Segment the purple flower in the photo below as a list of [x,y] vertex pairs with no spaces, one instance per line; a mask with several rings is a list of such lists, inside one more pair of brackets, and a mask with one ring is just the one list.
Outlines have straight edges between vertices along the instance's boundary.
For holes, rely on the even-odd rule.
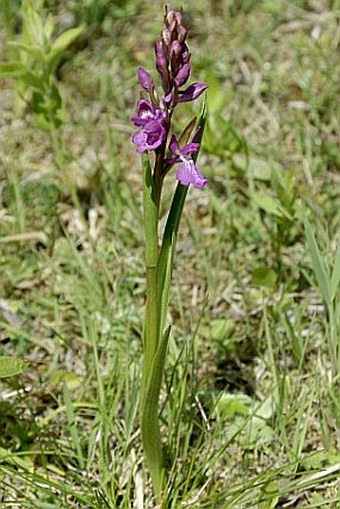
[[206,184],[208,180],[204,176],[204,175],[199,172],[193,160],[189,159],[183,161],[178,170],[176,174],[177,180],[184,186],[191,184],[198,188],[202,188]]
[[170,140],[169,149],[176,156],[165,160],[169,164],[181,162],[176,174],[176,177],[182,185],[186,186],[192,184],[198,188],[202,188],[208,181],[203,174],[199,172],[194,161],[191,156],[191,154],[196,153],[199,149],[199,143],[193,142],[188,143],[182,148],[180,148],[176,137],[174,134]]
[[178,102],[187,102],[192,101],[199,97],[207,88],[207,85],[203,83],[197,82],[192,84],[183,91],[179,91],[180,96],[179,94]]
[[140,153],[150,150],[154,150],[160,146],[165,141],[167,132],[163,124],[165,114],[159,109],[155,108],[146,100],[139,100],[137,103],[137,115],[131,118],[132,122],[137,126],[142,128],[132,135],[132,142],[137,145],[137,152]]
[[144,126],[142,130],[137,131],[132,137],[132,142],[137,145],[137,152],[140,153],[147,151],[154,150],[158,148],[164,141],[166,137],[166,131],[162,124],[156,121],[150,121]]

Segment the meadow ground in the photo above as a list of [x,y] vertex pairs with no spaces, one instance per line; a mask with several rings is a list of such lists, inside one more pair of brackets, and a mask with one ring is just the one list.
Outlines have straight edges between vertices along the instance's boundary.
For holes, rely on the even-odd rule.
[[[190,189],[180,230],[169,315],[172,333],[162,394],[161,418],[166,446],[171,453],[165,508],[229,508],[340,507],[340,382],[340,189],[339,152],[340,4],[338,0],[199,0],[170,6],[184,8],[192,57],[192,79],[208,83],[209,119],[198,167],[210,180],[204,190]],[[162,3],[142,0],[48,1],[43,12],[52,14],[56,25],[52,38],[73,26],[85,27],[63,54],[54,72],[63,107],[57,128],[41,116],[31,84],[24,83],[21,73],[0,71],[0,355],[25,359],[23,373],[0,381],[0,507],[46,509],[155,508],[143,459],[138,421],[138,398],[142,357],[141,332],[145,294],[140,160],[130,140],[133,128],[129,120],[139,94],[135,72],[137,65],[153,70],[153,44],[159,35],[163,14]],[[3,1],[0,39],[2,64],[21,60],[39,74],[37,55],[9,42],[22,40],[22,12],[19,1]],[[198,111],[199,105],[187,105],[175,122],[181,127]],[[163,216],[176,179],[168,177]]]

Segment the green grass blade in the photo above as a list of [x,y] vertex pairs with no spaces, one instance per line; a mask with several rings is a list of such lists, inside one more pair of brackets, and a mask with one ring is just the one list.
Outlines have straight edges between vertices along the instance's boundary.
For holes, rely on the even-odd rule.
[[331,297],[332,301],[334,300],[340,289],[339,287],[340,285],[340,245],[339,245],[335,254],[335,260],[331,278]]
[[66,413],[69,425],[69,429],[72,441],[75,451],[77,455],[78,461],[81,468],[84,469],[85,464],[84,459],[82,452],[80,443],[80,439],[76,423],[75,415],[71,398],[70,392],[65,381],[64,380],[63,387],[63,394],[65,403]]
[[313,269],[319,288],[322,298],[329,311],[331,302],[331,293],[330,280],[327,271],[326,266],[321,253],[314,234],[313,230],[309,221],[307,217],[303,217],[306,238],[308,249],[310,253],[312,264]]

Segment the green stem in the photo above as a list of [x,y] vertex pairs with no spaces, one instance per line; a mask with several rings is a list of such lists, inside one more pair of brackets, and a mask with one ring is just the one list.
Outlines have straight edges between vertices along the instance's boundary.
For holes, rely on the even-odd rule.
[[[146,266],[146,304],[143,335],[143,346],[144,356],[140,405],[140,420],[143,446],[150,472],[154,491],[156,497],[160,502],[166,479],[166,475],[158,412],[160,391],[164,370],[166,353],[170,332],[170,328],[163,334],[167,312],[174,254],[179,226],[188,187],[178,184],[172,202],[163,236],[162,246],[159,251],[158,238],[158,220],[164,171],[164,162],[165,144],[156,155],[155,169],[152,175],[149,159],[145,153],[142,158],[143,168],[143,199],[146,252],[145,256]],[[202,137],[205,123],[206,111],[204,105],[199,121],[201,129],[198,137]]]
[[145,253],[146,273],[146,304],[143,335],[143,346],[144,356],[140,405],[140,415],[143,446],[150,472],[155,495],[160,498],[165,477],[164,460],[158,417],[158,402],[163,369],[159,369],[159,358],[164,359],[164,346],[159,350],[160,335],[159,328],[159,309],[157,297],[157,272],[158,250],[158,216],[160,191],[156,192],[156,185],[152,175],[149,161],[147,155],[143,155],[143,200],[145,237],[146,249]]
[[158,326],[157,328],[158,317],[156,287],[156,271],[158,256],[158,205],[156,197],[156,192],[149,161],[147,156],[143,154],[143,167],[144,179],[143,196],[144,218],[145,239],[146,289],[146,305],[144,329],[144,354],[148,372],[150,372],[152,361],[157,350],[158,342]]

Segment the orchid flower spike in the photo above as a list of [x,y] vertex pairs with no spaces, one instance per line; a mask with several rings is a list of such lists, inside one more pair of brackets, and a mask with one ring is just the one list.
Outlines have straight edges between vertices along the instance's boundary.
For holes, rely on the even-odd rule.
[[155,66],[160,78],[162,89],[162,94],[157,94],[155,83],[151,75],[143,67],[138,67],[137,72],[138,81],[144,92],[148,93],[148,99],[140,99],[137,103],[137,111],[131,120],[138,129],[132,136],[132,141],[136,146],[136,152],[141,153],[155,150],[157,158],[157,171],[164,174],[167,170],[166,165],[180,163],[176,176],[182,185],[192,184],[200,189],[206,184],[207,180],[199,171],[191,155],[199,150],[199,144],[193,140],[180,149],[176,136],[172,136],[168,146],[174,157],[164,159],[167,142],[171,129],[171,121],[174,110],[180,103],[194,101],[206,90],[207,85],[200,82],[193,83],[182,89],[189,79],[191,72],[191,56],[186,41],[188,31],[183,24],[183,15],[181,11],[165,9],[164,24],[160,39],[155,45]]

